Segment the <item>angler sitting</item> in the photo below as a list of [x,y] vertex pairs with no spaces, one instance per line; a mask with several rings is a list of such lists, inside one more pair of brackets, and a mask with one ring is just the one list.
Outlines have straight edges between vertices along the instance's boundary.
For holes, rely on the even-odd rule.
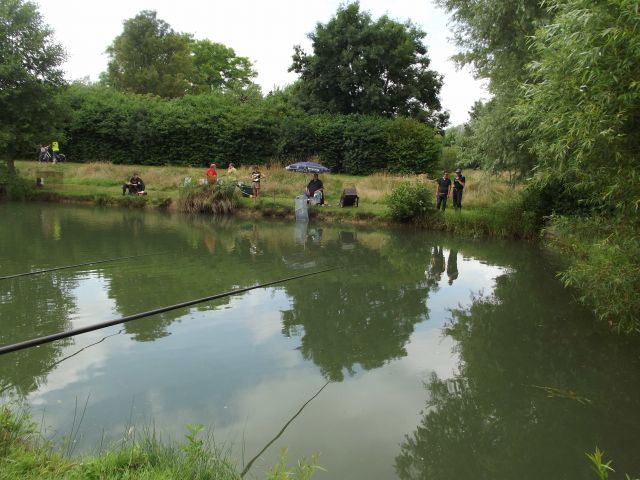
[[324,191],[323,182],[318,178],[318,174],[314,172],[312,179],[307,186],[307,190],[306,192],[308,197],[313,198],[316,204],[323,205],[324,203]]
[[146,195],[145,186],[143,181],[136,172],[134,173],[128,183],[123,184],[122,189],[122,195],[128,192],[131,195]]

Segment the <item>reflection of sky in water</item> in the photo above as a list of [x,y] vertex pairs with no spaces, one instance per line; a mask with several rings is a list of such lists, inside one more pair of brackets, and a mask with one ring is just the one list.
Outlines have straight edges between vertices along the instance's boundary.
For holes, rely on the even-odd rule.
[[[289,338],[282,335],[281,312],[291,308],[291,301],[282,287],[256,290],[232,298],[229,304],[215,310],[200,311],[193,309],[168,327],[170,335],[151,342],[132,342],[126,333],[112,336],[60,364],[48,377],[48,382],[28,398],[34,408],[46,410],[48,424],[62,433],[68,432],[76,400],[81,408],[88,396],[89,402],[81,430],[87,448],[99,440],[103,427],[108,437],[116,438],[122,434],[131,412],[134,423],[143,424],[153,421],[163,431],[179,439],[188,423],[215,425],[216,439],[240,446],[244,441],[247,458],[260,450],[284,424],[325,382],[314,363],[304,360],[297,350],[301,336]],[[406,348],[407,356],[387,362],[384,367],[367,371],[355,366],[354,375],[345,377],[345,381],[329,385],[306,409],[254,467],[255,473],[275,459],[279,446],[289,446],[291,458],[322,452],[321,464],[347,478],[356,471],[361,478],[393,478],[393,461],[404,435],[415,427],[424,404],[424,383],[433,371],[445,378],[454,376],[457,363],[453,341],[441,334],[441,326],[450,318],[449,309],[469,305],[473,292],[491,293],[496,277],[506,270],[458,254],[459,277],[449,286],[446,272],[428,298],[429,320],[417,325]],[[77,308],[72,320],[75,328],[118,316],[116,304],[108,295],[108,281],[92,272],[85,272],[74,292]],[[63,357],[118,331],[123,327],[117,326],[75,337],[75,344],[66,348]],[[351,445],[347,456],[344,451],[344,444]]]
[[[469,308],[474,295],[491,293],[495,285],[495,278],[508,272],[507,268],[487,264],[474,258],[465,257],[459,252],[457,258],[459,276],[449,286],[446,272],[442,274],[442,277],[438,283],[438,288],[430,293],[427,302],[429,309],[429,321],[416,325],[416,332],[425,329],[436,329],[440,330],[445,322],[450,319],[450,310],[460,308]],[[443,249],[444,257],[448,262],[450,250]]]
[[[320,464],[329,470],[327,478],[394,478],[393,464],[405,435],[416,429],[426,394],[423,384],[433,372],[446,379],[454,376],[458,361],[451,338],[443,336],[441,329],[453,308],[469,306],[472,293],[490,293],[504,269],[458,254],[458,278],[449,286],[446,269],[433,289],[421,272],[431,268],[431,252],[420,235],[341,228],[266,224],[256,230],[248,222],[228,228],[231,233],[200,227],[209,236],[202,236],[194,224],[183,226],[154,215],[139,216],[134,212],[47,208],[31,245],[43,244],[5,267],[9,273],[103,258],[119,257],[137,253],[166,252],[163,257],[148,257],[57,273],[55,278],[69,286],[68,327],[76,328],[215,292],[203,287],[207,275],[224,275],[213,260],[223,254],[251,264],[254,270],[279,278],[344,260],[349,270],[332,278],[331,289],[322,292],[327,297],[340,276],[359,285],[346,300],[362,302],[348,310],[352,316],[371,316],[366,321],[379,322],[370,329],[356,328],[349,321],[335,323],[349,341],[368,340],[353,347],[364,349],[339,360],[375,360],[370,371],[357,363],[343,381],[328,385],[254,466],[256,476],[277,457],[279,448],[289,446],[291,460],[321,451]],[[300,317],[291,322],[292,337],[283,334],[285,315],[306,299],[305,285],[296,290],[290,285],[260,289],[230,298],[229,302],[182,310],[162,321],[168,335],[146,341],[133,340],[143,331],[116,326],[75,337],[56,360],[86,349],[54,366],[36,391],[27,396],[37,418],[43,410],[50,433],[69,434],[76,406],[81,411],[86,400],[88,406],[80,430],[80,449],[93,450],[104,432],[107,440],[119,439],[130,419],[139,426],[153,422],[158,430],[179,440],[188,424],[214,425],[216,440],[233,444],[236,456],[244,449],[246,462],[276,434],[299,408],[325,384],[320,365],[333,337],[322,332],[323,321],[307,324]],[[307,327],[316,329],[312,351],[318,364],[304,358],[301,349]],[[227,289],[253,280],[231,273],[232,279],[220,283]],[[407,309],[388,308],[398,298],[407,299]],[[374,277],[389,272],[397,276],[386,282]],[[390,291],[405,289],[404,298],[386,294]],[[409,322],[394,322],[392,315],[406,315]],[[187,289],[195,283],[201,283],[197,294]],[[390,342],[379,341],[380,334],[394,337]],[[381,297],[354,298],[371,292]],[[26,288],[38,279],[21,280]],[[188,272],[195,272],[202,277],[191,279]],[[322,279],[303,280],[313,285]],[[249,252],[263,252],[251,259]],[[27,223],[25,233],[34,230]],[[449,250],[442,252],[448,262]]]

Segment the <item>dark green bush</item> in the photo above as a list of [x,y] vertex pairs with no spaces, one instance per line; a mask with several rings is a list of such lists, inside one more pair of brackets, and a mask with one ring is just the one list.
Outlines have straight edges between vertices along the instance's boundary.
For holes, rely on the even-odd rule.
[[35,187],[26,179],[18,175],[17,173],[13,175],[9,175],[6,164],[0,162],[0,198],[5,197],[11,200],[24,200],[30,198],[32,195]]
[[391,119],[369,115],[306,115],[294,109],[287,113],[286,107],[258,97],[242,101],[233,96],[215,93],[165,100],[152,96],[121,93],[108,88],[73,85],[62,97],[72,112],[65,131],[66,141],[62,148],[69,158],[80,162],[92,161],[152,165],[206,165],[212,161],[223,166],[231,162],[240,165],[263,164],[274,158],[286,162],[306,160],[316,157],[334,172],[361,175],[383,170],[407,173],[422,173],[431,170],[440,157],[440,138],[432,128],[415,120],[403,118]]
[[426,219],[435,212],[433,197],[433,189],[425,184],[405,182],[397,186],[385,199],[389,214],[392,219],[402,222],[419,222]]

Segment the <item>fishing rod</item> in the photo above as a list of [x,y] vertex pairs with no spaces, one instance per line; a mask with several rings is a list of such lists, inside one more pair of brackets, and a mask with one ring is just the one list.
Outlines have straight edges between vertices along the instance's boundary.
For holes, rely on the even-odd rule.
[[161,313],[167,312],[201,303],[226,297],[256,289],[265,287],[323,273],[341,268],[342,267],[333,267],[327,269],[311,272],[248,287],[233,290],[226,292],[205,297],[147,311],[124,317],[70,330],[66,332],[61,332],[28,340],[21,342],[0,347],[0,355],[40,345],[47,343],[115,325],[120,324]]
[[119,257],[110,259],[95,261],[71,265],[57,267],[46,269],[32,271],[9,275],[0,277],[0,280],[4,280],[18,277],[39,274],[54,271],[79,267],[83,266],[99,264],[124,260],[146,256],[156,255],[160,255],[162,253],[152,253],[150,254],[146,254],[123,257]]
[[270,440],[259,453],[254,456],[248,463],[241,473],[241,478],[244,478],[256,460],[280,437],[291,423],[297,418],[307,405],[317,397],[332,381],[327,381],[311,398],[304,403],[301,407],[285,424],[275,437]]

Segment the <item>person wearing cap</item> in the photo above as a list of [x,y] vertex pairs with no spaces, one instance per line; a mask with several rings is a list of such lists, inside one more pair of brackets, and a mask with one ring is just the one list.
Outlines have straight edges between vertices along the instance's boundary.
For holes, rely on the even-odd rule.
[[216,165],[213,163],[211,163],[209,168],[206,172],[206,178],[208,183],[211,184],[216,184],[217,182],[217,176]]
[[462,174],[462,170],[459,168],[455,170],[455,177],[453,183],[453,192],[452,196],[454,209],[461,209],[462,194],[465,186],[466,179]]

